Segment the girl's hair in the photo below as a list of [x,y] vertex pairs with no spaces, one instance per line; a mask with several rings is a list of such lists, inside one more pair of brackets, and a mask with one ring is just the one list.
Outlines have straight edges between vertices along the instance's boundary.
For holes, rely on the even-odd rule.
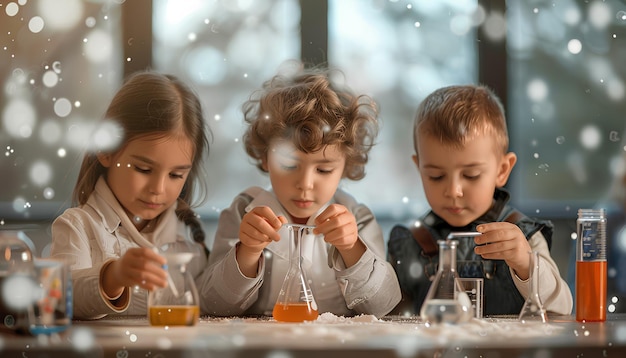
[[479,134],[489,134],[494,136],[499,150],[506,154],[508,150],[509,140],[503,106],[497,96],[488,87],[481,85],[462,85],[445,87],[435,90],[422,101],[418,108],[414,124],[414,146],[417,154],[419,134],[431,136],[438,139],[443,143],[458,147],[462,146],[467,139]]
[[[192,167],[178,200],[177,216],[189,226],[195,241],[204,243],[204,233],[197,216],[190,207],[194,195],[198,194],[201,202],[206,199],[207,187],[203,177],[203,156],[209,152],[208,136],[209,130],[206,126],[199,98],[191,88],[175,76],[147,71],[141,71],[131,75],[114,96],[102,120],[114,122],[120,130],[119,146],[105,151],[113,152],[120,151],[128,142],[143,136],[156,134],[166,136],[179,133],[190,139],[194,147]],[[106,175],[106,168],[99,163],[96,151],[88,151],[84,157],[73,194],[73,205],[84,205],[92,193],[99,177]]]
[[368,95],[354,95],[347,87],[343,87],[333,80],[333,75],[342,75],[339,71],[317,68],[300,71],[292,76],[277,75],[264,83],[262,89],[253,93],[243,106],[244,118],[248,126],[243,138],[246,151],[250,157],[254,159],[258,168],[263,171],[262,161],[267,157],[270,143],[273,139],[283,139],[291,141],[297,150],[307,153],[317,152],[328,145],[339,145],[345,155],[346,161],[342,176],[354,180],[362,179],[365,175],[365,165],[368,160],[368,153],[373,146],[379,129],[377,105]]

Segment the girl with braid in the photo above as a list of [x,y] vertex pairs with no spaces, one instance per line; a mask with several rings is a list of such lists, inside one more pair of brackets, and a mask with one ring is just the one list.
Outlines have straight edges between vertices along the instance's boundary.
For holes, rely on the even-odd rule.
[[206,197],[206,183],[201,181],[202,159],[208,152],[208,129],[205,125],[201,104],[195,92],[176,77],[152,72],[140,72],[130,76],[112,100],[104,118],[95,131],[91,141],[96,147],[85,154],[74,190],[73,201],[76,206],[68,209],[53,222],[51,256],[65,261],[71,268],[74,293],[74,317],[81,319],[97,319],[109,315],[145,315],[147,311],[147,292],[167,285],[165,258],[157,253],[162,245],[178,241],[197,253],[188,267],[194,277],[199,276],[207,261],[208,251],[205,246],[203,229],[190,204],[192,196],[199,193],[202,200]]

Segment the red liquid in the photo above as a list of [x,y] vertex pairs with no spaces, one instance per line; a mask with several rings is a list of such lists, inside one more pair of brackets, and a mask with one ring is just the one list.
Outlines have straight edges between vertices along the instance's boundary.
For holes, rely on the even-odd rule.
[[607,261],[602,261],[588,262],[576,261],[576,282],[575,286],[576,302],[576,320],[580,322],[601,322],[606,320],[606,303],[607,281]]
[[273,316],[275,320],[285,322],[296,322],[311,321],[317,319],[318,315],[318,311],[309,306],[311,304],[303,303],[291,304],[287,304],[277,303],[274,307],[273,312]]

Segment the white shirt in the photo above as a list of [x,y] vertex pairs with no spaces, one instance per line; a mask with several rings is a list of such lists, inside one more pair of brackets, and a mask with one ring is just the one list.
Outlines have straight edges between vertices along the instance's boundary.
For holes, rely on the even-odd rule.
[[[278,215],[288,217],[273,192],[253,186],[236,197],[230,207],[222,211],[209,261],[209,268],[204,274],[200,291],[201,301],[208,313],[221,316],[250,315],[270,315],[289,267],[289,242],[286,229],[280,229],[281,240],[267,245],[259,261],[259,269],[256,277],[250,279],[241,273],[235,257],[236,247],[241,219],[246,212],[257,206],[268,206]],[[367,314],[382,316],[391,311],[401,299],[401,292],[394,269],[386,260],[383,234],[371,211],[365,206],[357,202],[349,195],[339,189],[332,200],[347,207],[355,215],[360,239],[368,248],[357,263],[347,269],[337,249],[318,238],[306,242],[309,259],[304,261],[319,313],[330,312],[338,315]],[[310,225],[317,215],[309,219]]]
[[[97,319],[110,314],[125,315],[147,315],[147,290],[126,288],[116,302],[105,295],[102,289],[100,279],[102,268],[111,261],[121,258],[128,249],[134,247],[158,247],[166,243],[181,240],[192,240],[184,223],[177,218],[174,205],[155,218],[140,233],[136,228],[119,203],[103,178],[99,178],[93,192],[84,205],[68,209],[52,223],[52,236],[51,257],[64,260],[70,267],[72,275],[74,318]],[[199,251],[188,267],[194,277],[206,266],[206,258],[202,246],[195,244],[191,246]]]

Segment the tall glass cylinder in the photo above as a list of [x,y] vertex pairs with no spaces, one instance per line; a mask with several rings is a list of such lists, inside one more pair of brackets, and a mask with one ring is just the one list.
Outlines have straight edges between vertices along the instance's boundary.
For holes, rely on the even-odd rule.
[[601,322],[606,320],[607,269],[606,250],[606,218],[604,209],[579,209],[577,223],[576,262],[575,297],[576,305],[576,320],[582,322]]

